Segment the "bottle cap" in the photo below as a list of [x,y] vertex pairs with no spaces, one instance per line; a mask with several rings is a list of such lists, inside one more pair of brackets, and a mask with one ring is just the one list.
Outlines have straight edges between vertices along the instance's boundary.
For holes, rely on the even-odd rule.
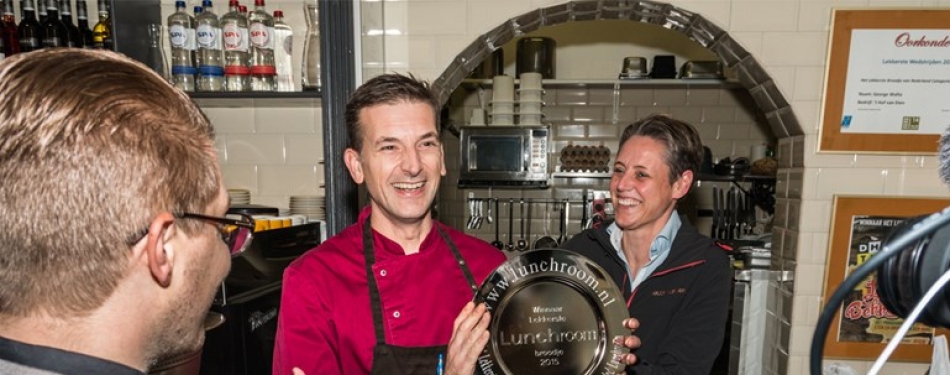
[[230,75],[247,75],[250,73],[250,69],[248,67],[240,66],[226,66],[224,69],[225,74]]
[[280,10],[275,10],[274,13],[274,17],[282,17],[284,16],[282,11]]
[[255,6],[265,6],[265,1],[263,0],[254,0]]
[[276,75],[276,68],[273,66],[252,66],[250,69],[250,73],[252,74],[267,75]]
[[202,2],[202,6],[205,8],[211,8],[212,6],[212,1],[210,0],[203,0]]
[[223,76],[224,72],[223,68],[219,66],[201,66],[198,68],[198,72],[200,75]]
[[178,7],[182,7],[182,8],[186,6],[186,4],[184,0],[178,0],[175,2],[175,6]]
[[239,7],[240,13],[247,13],[247,7],[244,5],[240,5]]
[[197,73],[197,69],[193,67],[189,66],[172,66],[172,73],[173,75],[182,74],[186,74],[193,75]]
[[232,6],[239,6],[239,1],[237,0],[229,0],[229,7]]

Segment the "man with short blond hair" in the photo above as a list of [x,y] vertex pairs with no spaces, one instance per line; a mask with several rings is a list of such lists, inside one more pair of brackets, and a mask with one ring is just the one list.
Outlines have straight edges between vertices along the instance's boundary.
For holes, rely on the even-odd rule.
[[197,351],[204,341],[203,321],[217,288],[230,268],[230,257],[248,246],[252,223],[222,218],[229,206],[213,145],[213,130],[209,122],[189,98],[146,67],[114,52],[67,49],[49,49],[14,56],[0,62],[0,219],[0,355],[0,374],[139,374],[164,357]]

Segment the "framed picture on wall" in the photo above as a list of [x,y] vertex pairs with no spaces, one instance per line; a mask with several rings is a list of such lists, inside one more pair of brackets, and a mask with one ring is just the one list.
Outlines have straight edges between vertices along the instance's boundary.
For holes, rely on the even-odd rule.
[[933,154],[937,152],[938,137],[950,126],[950,101],[945,100],[950,93],[950,9],[865,9],[857,10],[835,9],[832,16],[833,20],[827,65],[823,111],[820,123],[819,152],[915,154]]
[[[835,196],[823,299],[827,301],[846,277],[880,250],[890,231],[909,218],[936,212],[950,205],[950,199],[930,198],[863,196]],[[877,292],[877,274],[873,273],[854,288],[838,309],[825,341],[824,357],[833,358],[875,360],[905,321],[886,309]],[[916,361],[927,362],[931,360],[933,336],[943,334],[950,334],[948,330],[938,329],[915,323],[889,359],[897,361]]]

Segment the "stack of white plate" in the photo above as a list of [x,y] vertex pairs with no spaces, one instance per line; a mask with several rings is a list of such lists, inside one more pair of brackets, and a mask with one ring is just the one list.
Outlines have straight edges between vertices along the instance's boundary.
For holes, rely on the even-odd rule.
[[228,189],[228,194],[230,201],[232,205],[241,204],[250,204],[250,194],[249,190],[243,189]]
[[306,215],[310,221],[320,221],[325,220],[325,196],[314,195],[310,196],[290,196],[290,213]]

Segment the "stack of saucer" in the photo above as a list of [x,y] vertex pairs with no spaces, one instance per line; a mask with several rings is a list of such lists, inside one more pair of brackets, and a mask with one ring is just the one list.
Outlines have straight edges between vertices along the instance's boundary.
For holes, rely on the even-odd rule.
[[243,189],[229,189],[227,190],[230,200],[230,204],[235,205],[243,205],[250,204],[250,194],[249,190]]
[[490,121],[491,125],[502,126],[507,126],[514,125],[514,78],[506,75],[501,75],[493,77],[493,86],[491,106]]
[[313,196],[290,196],[290,214],[297,214],[306,215],[309,221],[321,221],[325,220],[325,196],[311,195]]
[[526,126],[541,125],[543,100],[544,91],[542,87],[542,73],[522,73],[520,77],[520,86],[518,90],[519,99],[518,124]]

